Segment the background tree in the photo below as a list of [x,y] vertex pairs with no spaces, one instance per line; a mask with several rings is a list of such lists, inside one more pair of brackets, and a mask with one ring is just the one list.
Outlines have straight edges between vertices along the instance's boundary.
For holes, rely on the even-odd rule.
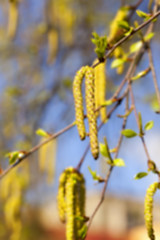
[[[54,171],[57,175],[71,164],[78,173],[83,165],[82,171],[86,177],[90,172],[94,180],[104,183],[100,201],[91,217],[82,216],[84,222],[88,220],[85,226],[89,227],[99,207],[103,201],[111,172],[118,166],[124,166],[124,161],[118,156],[122,145],[123,136],[129,138],[139,136],[146,155],[147,163],[146,171],[136,174],[138,179],[147,175],[152,171],[158,178],[151,195],[159,188],[159,170],[154,160],[150,155],[145,138],[146,131],[152,128],[153,124],[152,117],[149,122],[142,104],[146,105],[150,114],[149,100],[153,108],[152,113],[153,119],[158,119],[160,107],[160,98],[156,74],[155,72],[156,64],[154,60],[157,56],[152,54],[150,43],[152,38],[153,54],[158,44],[159,38],[155,20],[160,14],[158,1],[137,1],[122,2],[113,1],[113,5],[104,1],[86,1],[56,0],[40,1],[40,5],[32,1],[23,1],[13,0],[8,2],[1,1],[1,15],[2,23],[0,31],[1,71],[1,92],[0,103],[1,107],[0,128],[1,137],[0,142],[1,151],[0,156],[3,160],[5,155],[8,159],[1,161],[1,193],[2,199],[1,214],[5,220],[1,224],[1,229],[7,229],[1,232],[2,238],[22,239],[23,227],[23,202],[27,202],[27,197],[39,187],[47,186],[48,181],[53,184]],[[91,72],[98,78],[104,80],[102,87],[97,83],[96,88],[92,86],[94,91],[102,94],[96,99],[95,108],[90,111],[86,105],[89,128],[89,136],[91,143],[90,165],[95,164],[93,159],[98,157],[98,144],[94,153],[96,137],[93,141],[91,135],[98,136],[93,125],[93,119],[98,118],[98,131],[103,127],[104,131],[99,133],[100,152],[99,163],[103,165],[102,155],[105,159],[105,169],[100,177],[93,167],[87,168],[88,164],[86,156],[90,148],[85,142],[80,142],[75,127],[74,104],[72,93],[72,82],[77,70],[86,65],[92,66],[87,67],[84,74],[90,88],[93,79],[89,79]],[[66,150],[66,139],[57,141],[57,137],[72,128],[67,136],[71,149],[73,142],[69,136],[74,136],[79,147],[78,154]],[[55,154],[57,145],[67,158],[55,166]],[[150,239],[154,239],[152,228],[152,214],[147,225]],[[78,223],[81,237],[86,235],[87,228]],[[35,133],[38,128],[37,134],[44,138],[39,140]],[[93,99],[89,98],[88,107]],[[57,157],[58,163],[60,157],[58,151]],[[133,118],[138,123],[136,128]],[[152,74],[153,83],[149,80]],[[145,125],[143,119],[148,120]],[[23,164],[17,166],[23,160]],[[34,198],[38,201],[35,193]],[[101,116],[97,117],[99,111]],[[38,149],[38,153],[33,155]],[[41,200],[45,201],[44,196]],[[83,150],[84,154],[80,155]],[[87,96],[90,92],[89,88]]]

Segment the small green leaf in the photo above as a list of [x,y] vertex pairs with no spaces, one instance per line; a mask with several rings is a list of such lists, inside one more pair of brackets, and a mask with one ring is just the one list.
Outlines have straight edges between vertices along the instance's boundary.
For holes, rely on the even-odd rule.
[[150,121],[146,123],[145,127],[144,127],[146,131],[147,131],[153,128],[154,124],[154,121]]
[[137,51],[141,48],[142,44],[142,43],[143,42],[139,41],[135,43],[133,43],[130,47],[130,53],[133,53]]
[[137,133],[134,131],[130,129],[125,129],[121,131],[122,135],[123,135],[128,138],[131,138],[137,136]]
[[153,38],[155,34],[152,32],[148,34],[144,37],[144,41],[147,41]]
[[149,17],[149,14],[146,13],[140,10],[136,10],[137,15],[142,18],[146,18],[145,19]]
[[123,159],[119,158],[113,160],[113,165],[119,167],[124,167],[125,165],[125,163]]
[[93,180],[101,182],[104,182],[104,178],[103,180],[100,176],[98,176],[96,171],[93,171],[89,166],[88,169],[92,176]]
[[123,20],[122,21],[118,21],[118,26],[128,31],[130,30],[130,27],[128,22]]
[[139,72],[136,76],[132,77],[132,81],[136,80],[143,77],[150,71],[150,67],[149,67],[143,71]]
[[110,154],[110,151],[108,145],[107,139],[108,138],[104,137],[104,144],[102,143],[100,143],[100,153],[103,154],[101,155],[105,157],[110,161],[108,162],[112,162],[112,158]]
[[85,238],[87,233],[87,229],[88,229],[86,224],[83,224],[83,225],[79,231],[78,229],[78,233],[79,239],[84,239]]
[[130,27],[129,31],[128,31],[123,35],[127,36],[131,34],[133,30],[133,27]]
[[9,158],[9,164],[14,164],[16,161],[17,160],[24,155],[23,154],[21,151],[15,151],[8,153],[4,156]]
[[137,180],[145,177],[149,174],[145,172],[140,172],[134,176],[135,181],[136,180]]
[[116,68],[122,65],[123,63],[124,65],[125,60],[121,58],[118,58],[112,61],[111,68]]
[[43,137],[49,137],[49,134],[45,131],[42,129],[40,128],[36,130],[36,134]]
[[106,150],[106,145],[102,143],[99,144],[100,148],[100,152],[102,156],[107,157],[108,157],[107,148]]

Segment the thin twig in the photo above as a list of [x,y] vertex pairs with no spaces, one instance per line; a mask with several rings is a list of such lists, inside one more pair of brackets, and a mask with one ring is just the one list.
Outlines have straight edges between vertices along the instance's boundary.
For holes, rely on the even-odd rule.
[[17,160],[14,164],[10,165],[7,169],[2,172],[0,176],[0,180],[7,174],[15,167],[18,165],[25,159],[32,154],[38,150],[39,150],[39,148],[43,146],[49,142],[62,134],[72,128],[75,124],[75,122],[74,122],[70,124],[56,133],[54,134],[53,134],[44,141],[40,143],[35,146],[29,151]]
[[[136,109],[135,101],[133,92],[131,82],[129,84],[129,88],[131,99],[131,100],[133,107],[135,115],[135,117],[137,124],[139,130],[140,128],[140,124],[137,110]],[[148,150],[146,145],[145,140],[143,135],[140,135],[141,140],[146,154],[148,161],[151,160]]]
[[109,170],[106,177],[104,185],[101,196],[101,198],[93,213],[92,214],[88,223],[88,230],[90,227],[92,222],[95,215],[99,209],[101,205],[103,202],[105,196],[106,188],[107,190],[108,181],[110,178],[111,173],[113,168],[113,166],[110,166]]

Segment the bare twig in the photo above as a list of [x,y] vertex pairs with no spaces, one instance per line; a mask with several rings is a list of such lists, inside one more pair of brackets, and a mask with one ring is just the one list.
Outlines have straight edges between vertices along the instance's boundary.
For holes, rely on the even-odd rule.
[[106,190],[108,185],[108,181],[110,177],[113,167],[114,166],[110,166],[110,167],[105,180],[104,185],[101,196],[101,198],[93,213],[92,214],[88,223],[88,230],[90,227],[92,222],[95,215],[99,209],[104,200]]
[[62,129],[58,132],[54,134],[53,134],[44,141],[40,143],[35,146],[29,151],[17,160],[14,164],[10,165],[7,169],[2,172],[0,176],[0,180],[14,168],[18,165],[25,159],[32,154],[38,150],[39,150],[39,148],[43,146],[49,142],[62,134],[72,128],[75,124],[75,122],[74,122],[70,124],[69,125]]

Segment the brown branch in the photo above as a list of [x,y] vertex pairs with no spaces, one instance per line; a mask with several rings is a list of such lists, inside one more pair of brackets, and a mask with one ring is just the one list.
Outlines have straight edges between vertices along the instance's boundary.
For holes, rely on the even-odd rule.
[[53,134],[44,141],[43,142],[38,144],[35,146],[29,151],[17,160],[14,164],[10,165],[7,169],[2,172],[0,176],[0,180],[14,168],[18,165],[25,159],[32,154],[38,150],[39,150],[39,148],[43,146],[49,142],[62,134],[72,128],[75,124],[75,122],[74,122],[70,124],[56,133],[54,134]]
[[108,184],[109,179],[112,171],[113,170],[113,166],[110,166],[109,170],[106,177],[104,185],[101,196],[101,198],[93,213],[92,214],[88,223],[88,230],[90,227],[92,222],[95,215],[99,209],[104,200],[105,194]]
[[[140,124],[138,114],[136,108],[134,96],[132,88],[131,81],[129,83],[129,88],[131,99],[132,104],[133,106],[135,117],[137,124],[139,130],[140,128]],[[140,135],[141,140],[145,151],[146,155],[148,159],[149,162],[151,159],[146,145],[145,140],[143,135]]]
[[154,85],[157,98],[159,107],[159,112],[160,110],[160,93],[158,85],[158,83],[156,75],[155,68],[153,62],[152,52],[150,47],[148,44],[147,52],[148,50],[149,61],[152,74],[153,78]]

